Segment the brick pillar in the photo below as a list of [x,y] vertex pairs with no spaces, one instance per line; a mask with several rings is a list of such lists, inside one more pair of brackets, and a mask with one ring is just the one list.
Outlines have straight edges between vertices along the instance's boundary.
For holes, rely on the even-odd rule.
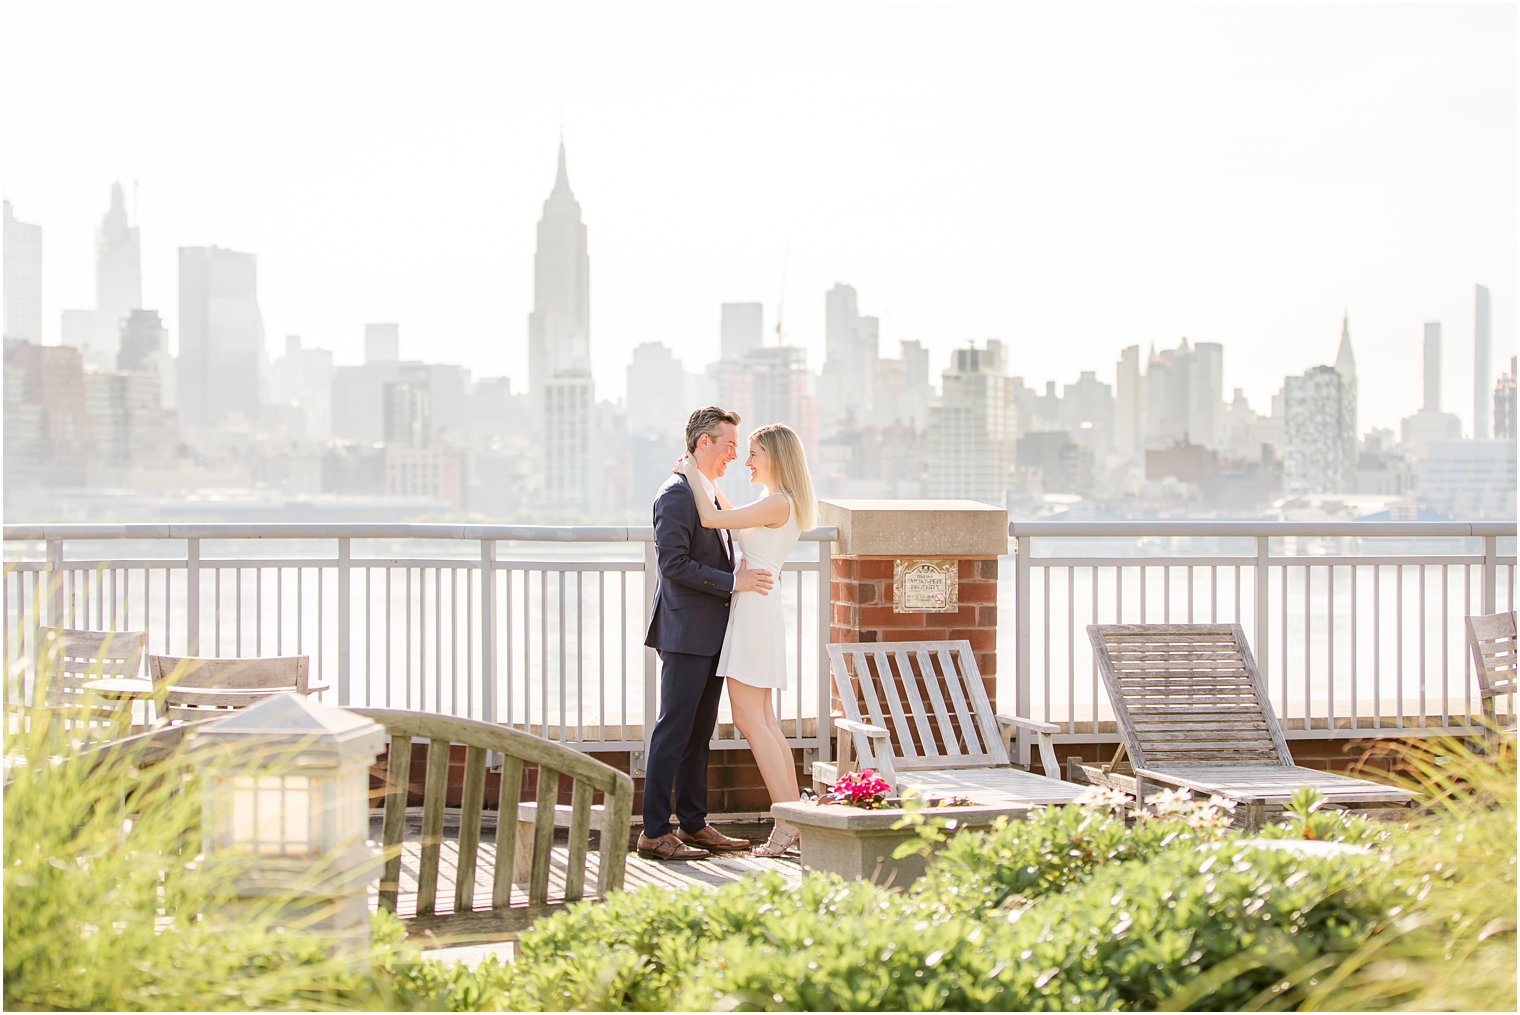
[[[971,644],[990,699],[995,701],[998,556],[1008,551],[1007,510],[972,501],[954,500],[821,500],[819,524],[838,528],[831,573],[831,642],[878,642],[965,639]],[[958,608],[949,612],[898,612],[894,610],[894,571],[897,560],[948,559],[955,561],[958,587]]]

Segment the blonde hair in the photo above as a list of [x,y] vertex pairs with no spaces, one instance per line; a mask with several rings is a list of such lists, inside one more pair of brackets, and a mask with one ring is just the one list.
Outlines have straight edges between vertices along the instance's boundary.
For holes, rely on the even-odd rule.
[[805,531],[815,527],[817,514],[816,500],[802,442],[795,432],[787,425],[778,423],[760,427],[749,435],[749,440],[759,444],[771,460],[773,482],[778,489],[792,498],[800,529]]

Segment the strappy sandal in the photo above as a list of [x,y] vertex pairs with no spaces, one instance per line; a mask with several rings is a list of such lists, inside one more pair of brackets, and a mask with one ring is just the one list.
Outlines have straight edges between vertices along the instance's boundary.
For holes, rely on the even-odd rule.
[[752,856],[771,858],[782,858],[792,855],[799,848],[801,832],[796,830],[788,834],[775,828],[764,844],[754,847],[752,851]]

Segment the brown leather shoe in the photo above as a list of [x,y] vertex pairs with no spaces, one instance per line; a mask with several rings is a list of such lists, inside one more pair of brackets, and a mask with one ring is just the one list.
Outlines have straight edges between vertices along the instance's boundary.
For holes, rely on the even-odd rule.
[[641,833],[637,841],[637,853],[641,858],[664,861],[688,861],[708,858],[711,854],[707,850],[686,845],[674,834],[670,834],[652,839]]
[[721,852],[742,851],[751,849],[753,843],[746,839],[734,838],[725,835],[709,824],[694,835],[678,828],[673,834],[682,842],[708,851]]

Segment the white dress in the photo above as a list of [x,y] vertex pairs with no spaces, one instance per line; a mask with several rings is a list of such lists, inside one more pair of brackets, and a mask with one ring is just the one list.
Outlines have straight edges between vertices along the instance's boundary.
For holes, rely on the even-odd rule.
[[789,514],[785,523],[777,528],[758,527],[742,529],[734,533],[737,545],[748,568],[771,571],[774,583],[768,595],[752,592],[737,593],[732,597],[728,623],[716,674],[735,679],[749,686],[780,689],[787,686],[787,651],[781,583],[782,566],[801,535],[795,508],[788,497]]

